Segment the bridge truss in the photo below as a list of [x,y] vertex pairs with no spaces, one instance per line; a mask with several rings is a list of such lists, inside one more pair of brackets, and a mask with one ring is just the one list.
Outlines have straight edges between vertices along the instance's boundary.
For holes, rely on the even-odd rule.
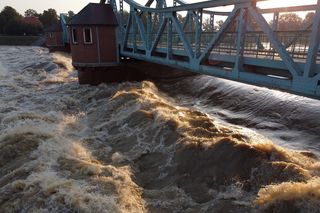
[[[217,0],[188,4],[182,0],[174,0],[172,6],[168,7],[165,0],[150,0],[143,6],[132,0],[120,0],[118,9],[115,0],[109,0],[118,14],[119,24],[120,50],[121,56],[133,58],[185,69],[195,72],[257,85],[286,90],[308,96],[320,98],[320,55],[319,51],[320,31],[320,0],[315,4],[282,8],[260,9],[256,3],[264,0]],[[298,12],[311,11],[315,13],[313,20],[298,31],[278,31],[278,24],[279,14],[286,12]],[[225,16],[227,20],[218,28],[214,26],[214,20],[216,16]],[[229,6],[232,10],[225,13],[215,9],[222,6]],[[269,24],[264,16],[266,14],[273,14],[273,25]],[[209,27],[204,31],[204,16],[209,17]],[[131,8],[128,14],[124,14],[124,2]]]

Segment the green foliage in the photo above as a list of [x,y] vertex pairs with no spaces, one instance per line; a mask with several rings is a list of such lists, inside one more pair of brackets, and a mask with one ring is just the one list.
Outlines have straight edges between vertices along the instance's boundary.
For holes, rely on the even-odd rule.
[[302,27],[303,19],[295,13],[288,13],[281,15],[279,18],[278,25],[278,29],[281,31],[296,31],[301,29]]
[[22,16],[13,8],[9,6],[7,6],[1,11],[0,16],[0,34],[1,34],[5,33],[5,29],[7,28],[9,24],[17,23],[18,21],[22,19]]
[[303,24],[305,24],[310,25],[313,21],[313,17],[314,19],[315,13],[314,12],[310,12],[308,13],[307,13],[303,22]]
[[57,13],[55,9],[49,8],[51,9],[46,10],[41,14],[39,16],[40,21],[41,21],[44,26],[44,27],[48,27],[53,24],[58,22],[58,17]]
[[25,24],[23,24],[22,27],[24,34],[25,35],[37,36],[38,35],[43,32],[43,26],[39,25]]
[[69,10],[66,18],[67,20],[65,21],[69,22],[75,15],[75,13],[74,12],[70,10],[70,12]]
[[76,14],[74,12],[70,10],[69,12],[68,10],[68,17],[71,18]]
[[[1,11],[0,16],[0,34],[13,35],[37,35],[43,31],[42,26],[23,23],[22,19],[23,19],[22,15],[19,14],[14,8],[7,6]],[[25,12],[26,15],[31,15],[29,16],[36,14],[35,10],[30,9]]]
[[39,15],[36,10],[32,9],[29,9],[25,11],[25,17],[33,17],[31,16],[35,17],[39,17]]
[[5,25],[4,29],[4,33],[8,35],[21,35],[23,34],[23,30],[24,26],[21,20],[19,19],[12,19]]
[[16,36],[21,35],[30,35],[34,36],[38,35],[43,31],[43,27],[40,25],[27,24],[22,22],[23,21],[16,19],[12,19],[14,20],[10,20],[8,23],[4,28],[4,34],[8,35],[12,35]]

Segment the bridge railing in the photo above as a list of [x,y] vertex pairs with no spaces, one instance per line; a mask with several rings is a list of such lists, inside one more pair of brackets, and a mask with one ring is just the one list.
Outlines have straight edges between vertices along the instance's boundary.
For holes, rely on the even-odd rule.
[[[283,46],[287,46],[286,50],[296,62],[305,62],[308,54],[309,44],[311,31],[277,31],[276,34]],[[244,49],[244,56],[254,58],[267,58],[273,60],[281,60],[278,54],[272,46],[266,34],[260,31],[253,31],[251,32],[247,32],[245,36]],[[236,46],[237,32],[229,32],[224,34],[224,37],[220,41],[218,45],[214,47],[211,52],[212,54],[231,55],[236,55],[237,45]],[[172,46],[173,50],[180,50],[184,48],[183,43],[180,39],[178,33],[174,32],[172,35]],[[202,50],[210,40],[217,32],[202,32],[201,42],[200,44]],[[164,32],[161,36],[159,41],[157,47],[161,48],[166,48],[168,44],[168,33]],[[195,40],[196,40],[194,32],[185,32],[185,36],[191,45],[191,47],[195,47]],[[141,50],[144,41],[139,36],[135,41]],[[129,34],[128,44],[133,46],[133,33]],[[316,62],[320,64],[320,54],[317,54],[317,58]],[[157,37],[155,33],[149,35],[153,38]]]
[[[131,6],[128,19],[123,21],[121,27],[121,55],[187,69],[197,72],[213,75],[230,79],[258,84],[275,86],[281,88],[312,95],[320,95],[320,68],[319,63],[320,11],[320,1],[315,5],[292,7],[286,8],[288,12],[295,11],[314,10],[315,14],[311,25],[298,31],[278,31],[276,26],[270,26],[263,15],[265,13],[273,13],[275,22],[279,17],[279,13],[285,9],[277,8],[272,11],[268,9],[259,9],[256,5],[257,1],[249,0],[222,0],[202,2],[193,4],[185,4],[174,7],[167,7],[163,4],[157,8],[144,7],[131,0],[123,0]],[[226,13],[222,13],[228,17],[218,31],[212,32],[203,32],[203,17],[205,13],[215,13],[215,7],[233,5],[233,11]],[[177,15],[183,13],[187,14],[188,21],[193,23],[193,27],[187,27],[186,21],[181,21]],[[260,30],[252,30],[254,22],[255,29]]]

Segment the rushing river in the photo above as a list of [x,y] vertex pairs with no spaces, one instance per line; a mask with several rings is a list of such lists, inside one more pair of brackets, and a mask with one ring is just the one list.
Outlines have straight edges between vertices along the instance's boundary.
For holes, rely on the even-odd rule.
[[46,49],[31,47],[0,47],[0,212],[156,212],[320,212],[320,164],[318,159],[320,151],[320,101],[276,91],[204,76],[197,76],[154,82],[147,81],[104,84],[97,86],[80,86],[77,82],[77,74],[71,65],[69,56],[59,53],[49,54]]

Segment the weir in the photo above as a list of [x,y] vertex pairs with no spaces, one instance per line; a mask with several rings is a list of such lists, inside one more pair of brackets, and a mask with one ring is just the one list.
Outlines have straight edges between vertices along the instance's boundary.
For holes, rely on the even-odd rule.
[[[121,63],[126,63],[126,59],[132,59],[150,62],[189,71],[256,85],[274,88],[320,99],[320,60],[319,51],[320,29],[320,0],[316,4],[279,8],[260,9],[256,4],[265,0],[225,0],[207,1],[190,4],[182,0],[174,0],[172,6],[168,6],[168,2],[164,0],[149,0],[144,6],[132,0],[111,0],[107,2],[112,7],[118,23],[117,32],[118,57],[124,59]],[[291,31],[281,31],[278,26],[279,14],[290,12],[304,12],[306,11],[315,12],[311,22],[305,24],[299,30]],[[223,16],[227,18],[218,29],[214,24],[216,16]],[[265,13],[274,16],[271,25],[265,17]],[[220,6],[229,6],[230,11],[219,11]],[[204,21],[206,17],[210,19],[210,24],[209,22],[204,30]],[[124,12],[124,8],[130,8],[129,13]],[[108,41],[108,35],[100,38]],[[106,0],[99,3],[105,4]]]

